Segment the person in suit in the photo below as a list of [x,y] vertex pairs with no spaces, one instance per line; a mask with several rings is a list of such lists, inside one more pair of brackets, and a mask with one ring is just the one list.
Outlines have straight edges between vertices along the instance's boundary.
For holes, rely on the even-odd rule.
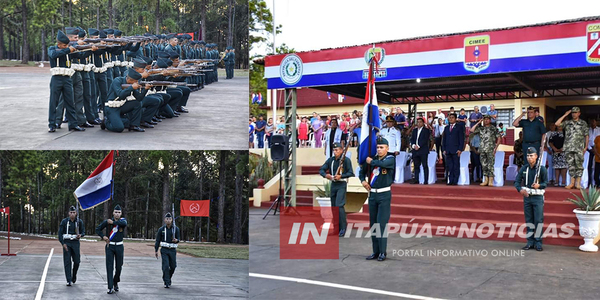
[[459,174],[459,158],[464,148],[465,131],[463,127],[456,123],[457,118],[456,114],[453,113],[449,115],[449,125],[444,129],[442,143],[443,154],[445,155],[446,167],[448,171],[448,178],[447,185],[457,185]]
[[424,127],[424,119],[420,117],[417,121],[417,128],[414,130],[412,132],[410,143],[412,151],[412,156],[414,164],[414,170],[415,178],[412,184],[418,184],[419,180],[420,166],[423,165],[424,175],[424,184],[428,184],[429,174],[427,156],[428,158],[429,150],[430,130]]

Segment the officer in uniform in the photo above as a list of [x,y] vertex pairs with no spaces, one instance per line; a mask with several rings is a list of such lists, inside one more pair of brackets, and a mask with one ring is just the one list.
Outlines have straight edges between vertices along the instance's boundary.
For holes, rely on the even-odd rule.
[[[570,178],[570,183],[564,188],[571,189],[581,189],[581,177],[583,174],[583,161],[585,152],[588,147],[589,137],[589,132],[587,122],[580,119],[581,112],[579,107],[574,107],[568,111],[560,118],[555,122],[556,126],[563,124],[563,129],[565,133],[565,139],[563,149],[568,166],[568,170]],[[564,118],[570,113],[572,117],[572,120],[568,120],[563,123]]]
[[[527,108],[527,112],[522,114],[513,122],[513,126],[523,128],[523,149],[524,153],[529,147],[534,147],[538,151],[541,145],[541,142],[544,138],[546,131],[545,125],[541,122],[535,116],[535,109],[530,106]],[[527,120],[521,120],[526,113],[527,115]]]
[[[140,92],[139,88],[142,86],[138,82],[142,75],[130,68],[126,77],[119,77],[114,80],[110,88],[108,99],[110,99],[105,105],[105,115],[104,120],[101,125],[102,130],[107,129],[114,132],[122,132],[126,126],[129,131],[145,132],[145,130],[139,127],[142,115],[142,100],[151,86],[147,85]],[[121,87],[122,84],[131,84],[131,86],[124,88]],[[126,115],[126,118],[121,118],[121,115]]]
[[366,162],[360,167],[359,178],[363,186],[369,193],[368,199],[370,226],[372,228],[374,224],[379,224],[376,232],[381,236],[376,238],[375,231],[371,237],[372,243],[373,253],[365,259],[370,260],[376,259],[380,261],[386,260],[387,238],[383,235],[390,217],[391,195],[391,185],[394,179],[395,158],[392,154],[388,153],[389,148],[389,144],[387,140],[381,137],[377,141],[377,154],[372,157],[367,157]]
[[[539,167],[539,176],[537,163],[538,155],[534,147],[527,148],[527,158],[528,164],[524,165],[519,171],[515,180],[514,185],[519,193],[523,194],[525,221],[527,225],[527,245],[521,249],[528,250],[534,248],[538,251],[543,251],[542,244],[544,194],[548,179],[546,167],[542,165]],[[524,186],[522,185],[524,180]]]
[[158,230],[155,243],[155,256],[158,260],[159,253],[157,248],[161,247],[160,253],[162,260],[162,267],[164,287],[168,289],[171,285],[171,279],[177,266],[176,257],[176,249],[180,239],[180,229],[172,224],[173,220],[171,213],[167,213],[164,220],[165,224]]
[[401,135],[400,131],[396,127],[396,123],[395,119],[391,116],[386,116],[386,123],[387,127],[380,130],[379,135],[386,139],[389,144],[389,151],[394,155],[398,155],[400,151],[401,147]]
[[[475,134],[480,134],[480,145],[479,149],[482,168],[482,172],[485,177],[482,181],[481,186],[493,186],[494,180],[494,168],[496,151],[501,142],[501,135],[499,131],[495,126],[491,125],[491,118],[489,115],[485,115],[482,120],[478,121],[476,125],[472,129]],[[483,120],[484,126],[479,126]]]
[[[347,226],[345,209],[347,185],[348,178],[354,177],[351,160],[346,156],[342,158],[341,156],[344,150],[340,143],[334,143],[333,156],[329,157],[320,169],[319,173],[323,177],[331,181],[331,194],[330,198],[332,207],[339,207],[339,236],[341,237],[345,235],[345,230]],[[344,160],[341,171],[339,168],[342,159]],[[326,174],[328,170],[330,174]]]
[[80,57],[78,53],[70,54],[77,50],[73,47],[69,46],[70,40],[60,29],[57,35],[57,46],[53,46],[49,47],[48,52],[52,75],[50,85],[49,120],[49,132],[55,132],[57,127],[56,120],[56,112],[60,97],[62,96],[66,109],[66,115],[69,125],[69,130],[84,131],[85,129],[78,126],[78,121],[76,116],[73,89],[73,82],[71,77],[75,72],[71,67],[71,59]]
[[[58,236],[59,242],[61,243],[63,250],[63,256],[64,268],[68,287],[73,285],[71,284],[76,282],[77,277],[76,277],[80,262],[80,244],[79,239],[85,235],[85,229],[82,220],[77,217],[77,211],[75,207],[71,205],[69,212],[69,217],[62,220],[59,227]],[[73,261],[73,266],[71,266]]]
[[[119,291],[118,282],[120,282],[120,276],[123,263],[124,252],[123,239],[124,234],[122,233],[128,224],[125,218],[121,217],[122,213],[120,205],[115,205],[113,212],[113,218],[105,220],[96,228],[96,233],[106,242],[105,251],[106,265],[108,288],[108,294],[112,294]],[[113,272],[115,262],[116,260],[116,271],[113,277]],[[106,235],[102,231],[106,229]]]

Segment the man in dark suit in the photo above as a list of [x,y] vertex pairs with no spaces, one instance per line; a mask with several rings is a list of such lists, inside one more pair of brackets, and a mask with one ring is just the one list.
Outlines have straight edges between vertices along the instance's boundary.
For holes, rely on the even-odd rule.
[[444,130],[442,141],[443,154],[445,155],[446,167],[448,171],[448,178],[447,185],[457,185],[459,174],[459,158],[464,148],[465,130],[463,126],[455,122],[457,118],[456,114],[449,114],[449,125]]
[[427,160],[429,151],[430,130],[424,127],[424,122],[423,118],[418,118],[417,123],[417,128],[413,130],[411,135],[410,144],[412,151],[412,157],[414,164],[414,172],[415,176],[412,184],[418,184],[419,180],[420,166],[423,165],[424,175],[424,184],[428,184],[429,173]]

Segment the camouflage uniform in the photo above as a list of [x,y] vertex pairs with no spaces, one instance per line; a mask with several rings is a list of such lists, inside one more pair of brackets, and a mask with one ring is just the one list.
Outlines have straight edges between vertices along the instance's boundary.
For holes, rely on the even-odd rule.
[[490,177],[494,177],[494,168],[495,160],[494,151],[496,147],[496,143],[499,136],[500,138],[500,133],[498,129],[494,126],[490,125],[491,126],[479,126],[475,129],[474,134],[479,134],[481,139],[479,148],[480,156],[481,163],[483,172],[483,176]]
[[570,120],[564,121],[562,124],[565,134],[565,140],[563,149],[568,166],[569,175],[576,178],[581,177],[583,172],[584,149],[588,134],[588,124],[583,120],[579,119],[578,121]]

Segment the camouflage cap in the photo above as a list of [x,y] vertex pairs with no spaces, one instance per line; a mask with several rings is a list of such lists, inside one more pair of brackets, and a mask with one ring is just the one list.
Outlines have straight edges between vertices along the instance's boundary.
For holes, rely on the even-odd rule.
[[487,119],[485,118],[490,119],[491,119],[491,116],[487,114],[483,116],[483,119]]
[[580,108],[578,107],[573,107],[571,110],[571,112],[580,112]]

